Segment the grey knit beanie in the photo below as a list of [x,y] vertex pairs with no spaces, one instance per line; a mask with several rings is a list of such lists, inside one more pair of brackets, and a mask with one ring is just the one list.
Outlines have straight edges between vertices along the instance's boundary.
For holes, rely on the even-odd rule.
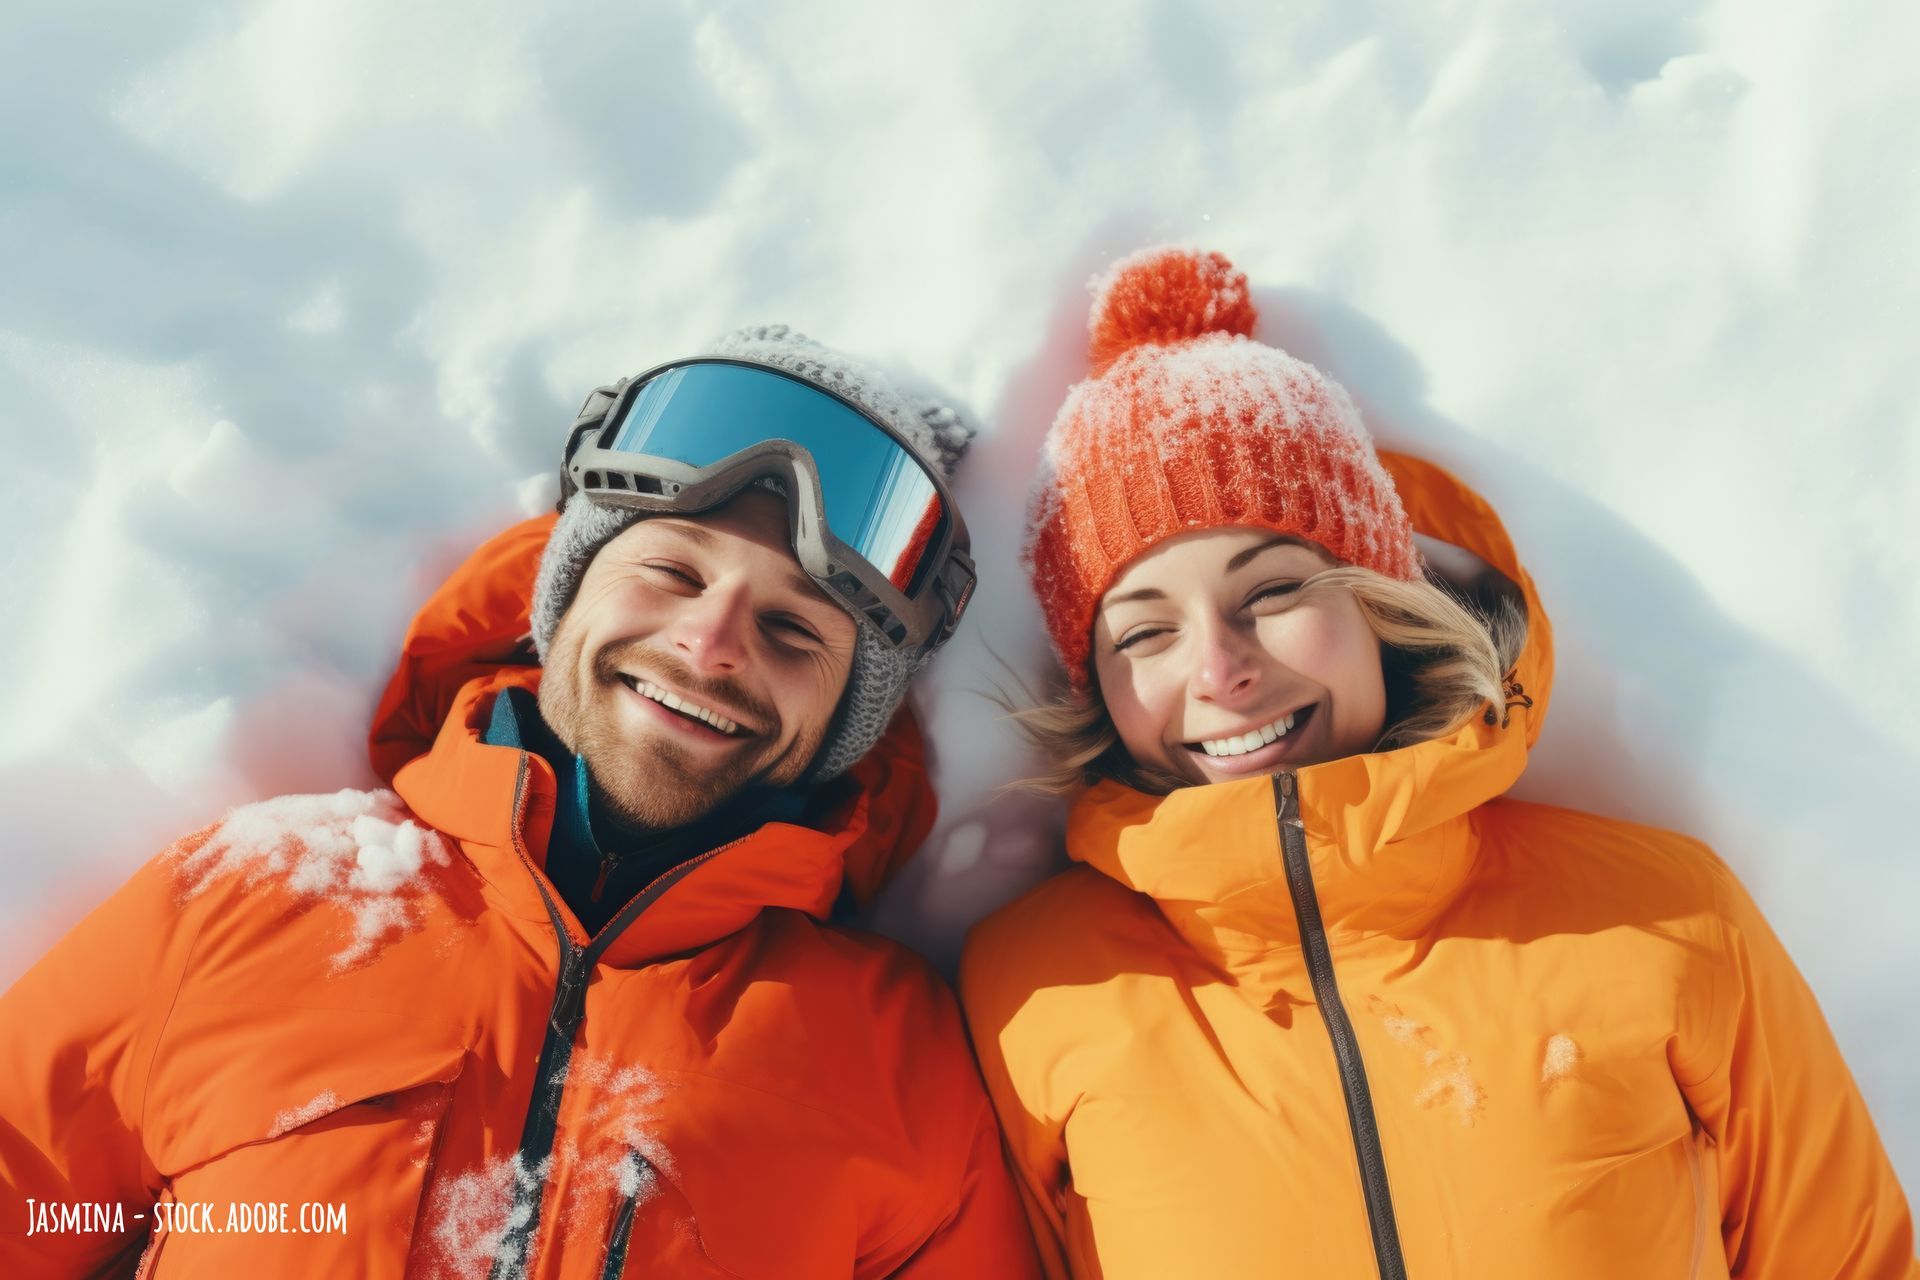
[[[784,326],[766,325],[737,329],[700,354],[747,360],[778,368],[843,396],[892,428],[948,479],[974,433],[972,427],[932,389],[898,388],[876,370]],[[931,655],[908,655],[888,645],[870,620],[856,613],[857,637],[846,690],[806,777],[817,782],[843,774],[877,742],[903,699],[911,678]],[[543,554],[532,599],[532,634],[542,663],[559,622],[597,550],[647,514],[633,509],[597,505],[578,492],[566,504]]]

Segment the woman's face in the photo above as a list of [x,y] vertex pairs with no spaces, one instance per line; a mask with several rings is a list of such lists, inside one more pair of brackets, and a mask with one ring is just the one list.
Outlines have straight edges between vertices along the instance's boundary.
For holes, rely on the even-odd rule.
[[1299,594],[1301,582],[1338,562],[1316,545],[1263,530],[1239,526],[1198,531],[1164,541],[1126,566],[1102,600],[1093,627],[1094,666],[1105,705],[1127,752],[1140,766],[1157,768],[1193,783],[1206,783],[1302,767],[1370,750],[1382,732],[1387,708],[1379,643],[1352,594],[1342,588]]

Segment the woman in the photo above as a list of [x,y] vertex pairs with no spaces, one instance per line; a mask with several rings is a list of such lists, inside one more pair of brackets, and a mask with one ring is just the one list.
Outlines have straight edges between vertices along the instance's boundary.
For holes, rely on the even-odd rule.
[[1916,1274],[1908,1206],[1812,995],[1745,892],[1712,851],[1680,835],[1501,797],[1519,775],[1546,710],[1552,661],[1548,623],[1497,518],[1477,496],[1434,466],[1375,451],[1344,391],[1313,368],[1253,340],[1245,278],[1220,256],[1153,250],[1117,266],[1095,304],[1092,378],[1074,388],[1053,427],[1029,526],[1028,567],[1070,682],[1064,698],[1022,714],[1070,783],[1084,783],[1067,830],[1074,866],[976,928],[963,963],[962,995],[1043,1252],[1053,1275],[1518,1277],[1889,1276]]

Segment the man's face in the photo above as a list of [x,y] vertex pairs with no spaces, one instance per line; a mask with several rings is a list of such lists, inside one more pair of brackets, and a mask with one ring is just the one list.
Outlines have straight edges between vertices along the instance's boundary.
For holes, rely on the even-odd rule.
[[563,742],[586,759],[592,778],[619,819],[651,830],[680,826],[703,817],[748,784],[787,785],[801,777],[821,743],[846,683],[856,640],[856,622],[803,573],[789,545],[785,501],[769,491],[752,487],[721,507],[692,517],[666,515],[644,518],[598,551],[553,636],[539,690],[540,712]]

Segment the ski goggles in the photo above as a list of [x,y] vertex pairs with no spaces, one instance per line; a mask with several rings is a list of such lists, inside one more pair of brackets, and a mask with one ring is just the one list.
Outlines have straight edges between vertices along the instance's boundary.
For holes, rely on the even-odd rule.
[[563,505],[577,490],[597,503],[656,512],[694,513],[721,505],[747,486],[764,479],[780,481],[788,500],[791,544],[804,571],[852,614],[867,617],[894,648],[930,654],[951,636],[973,592],[975,573],[964,523],[943,479],[888,426],[833,392],[769,366],[721,358],[705,358],[667,364],[591,393],[570,431],[561,476]]

